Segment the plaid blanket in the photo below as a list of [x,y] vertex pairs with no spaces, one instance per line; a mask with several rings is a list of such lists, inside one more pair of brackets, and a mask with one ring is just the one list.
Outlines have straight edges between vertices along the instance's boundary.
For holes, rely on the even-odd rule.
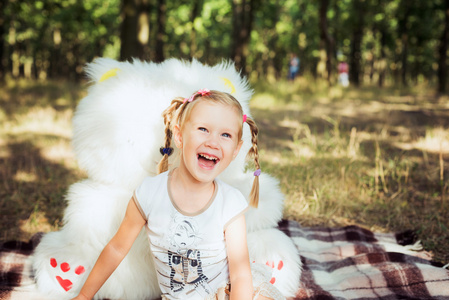
[[[298,249],[303,263],[303,270],[299,289],[295,299],[449,299],[449,271],[440,264],[431,261],[431,255],[421,249],[412,232],[405,232],[400,234],[382,233],[377,233],[355,226],[351,226],[340,228],[318,228],[301,227],[297,222],[284,220],[279,224],[279,228],[292,238]],[[36,290],[28,258],[39,241],[42,234],[37,234],[28,243],[20,242],[12,242],[4,243],[0,250],[0,299],[47,299]]]

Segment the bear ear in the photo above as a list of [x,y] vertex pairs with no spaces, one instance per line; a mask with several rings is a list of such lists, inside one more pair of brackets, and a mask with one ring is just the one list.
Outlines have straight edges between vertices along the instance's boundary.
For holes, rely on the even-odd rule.
[[116,76],[118,71],[120,71],[120,69],[116,68],[112,68],[114,69],[111,69],[104,73],[99,80],[99,82],[102,82],[112,77]]
[[221,77],[221,78],[224,82],[224,84],[227,88],[228,86],[229,92],[230,94],[234,94],[236,91],[235,87],[231,81],[231,80],[225,77]]

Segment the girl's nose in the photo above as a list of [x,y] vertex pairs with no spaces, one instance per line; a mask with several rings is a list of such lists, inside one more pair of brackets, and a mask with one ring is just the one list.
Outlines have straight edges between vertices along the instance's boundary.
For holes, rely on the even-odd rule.
[[218,148],[219,144],[219,142],[218,138],[215,134],[211,134],[210,136],[209,134],[209,137],[206,142],[206,146],[213,148]]

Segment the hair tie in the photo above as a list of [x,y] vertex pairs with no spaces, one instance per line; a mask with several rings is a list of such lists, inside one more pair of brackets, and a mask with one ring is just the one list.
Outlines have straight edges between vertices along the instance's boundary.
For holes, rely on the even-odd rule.
[[188,98],[184,98],[183,103],[190,102],[192,102],[197,95],[206,96],[210,94],[210,90],[208,89],[201,89],[199,90],[193,94]]
[[199,90],[198,90],[197,94],[201,94],[201,96],[205,96],[210,94],[210,90],[208,89],[201,89]]
[[243,116],[243,123],[245,123],[247,119],[247,115],[245,113]]
[[254,172],[254,176],[260,176],[261,172],[261,169],[258,169]]
[[168,147],[166,148],[162,147],[160,148],[160,152],[163,156],[164,155],[170,156],[173,152],[173,148],[172,147]]

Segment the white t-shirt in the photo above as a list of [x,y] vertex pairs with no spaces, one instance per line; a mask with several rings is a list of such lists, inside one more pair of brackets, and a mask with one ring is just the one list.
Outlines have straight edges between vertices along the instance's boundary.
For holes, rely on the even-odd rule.
[[219,180],[214,181],[215,186],[214,193],[207,205],[198,212],[191,214],[184,212],[173,202],[169,188],[170,172],[164,172],[155,177],[147,177],[136,190],[133,198],[142,215],[147,222],[145,226],[147,230],[150,244],[157,271],[157,275],[162,294],[169,299],[206,299],[214,295],[218,288],[225,286],[229,281],[229,274],[224,233],[226,226],[246,211],[248,207],[248,203],[240,192],[236,189]]

